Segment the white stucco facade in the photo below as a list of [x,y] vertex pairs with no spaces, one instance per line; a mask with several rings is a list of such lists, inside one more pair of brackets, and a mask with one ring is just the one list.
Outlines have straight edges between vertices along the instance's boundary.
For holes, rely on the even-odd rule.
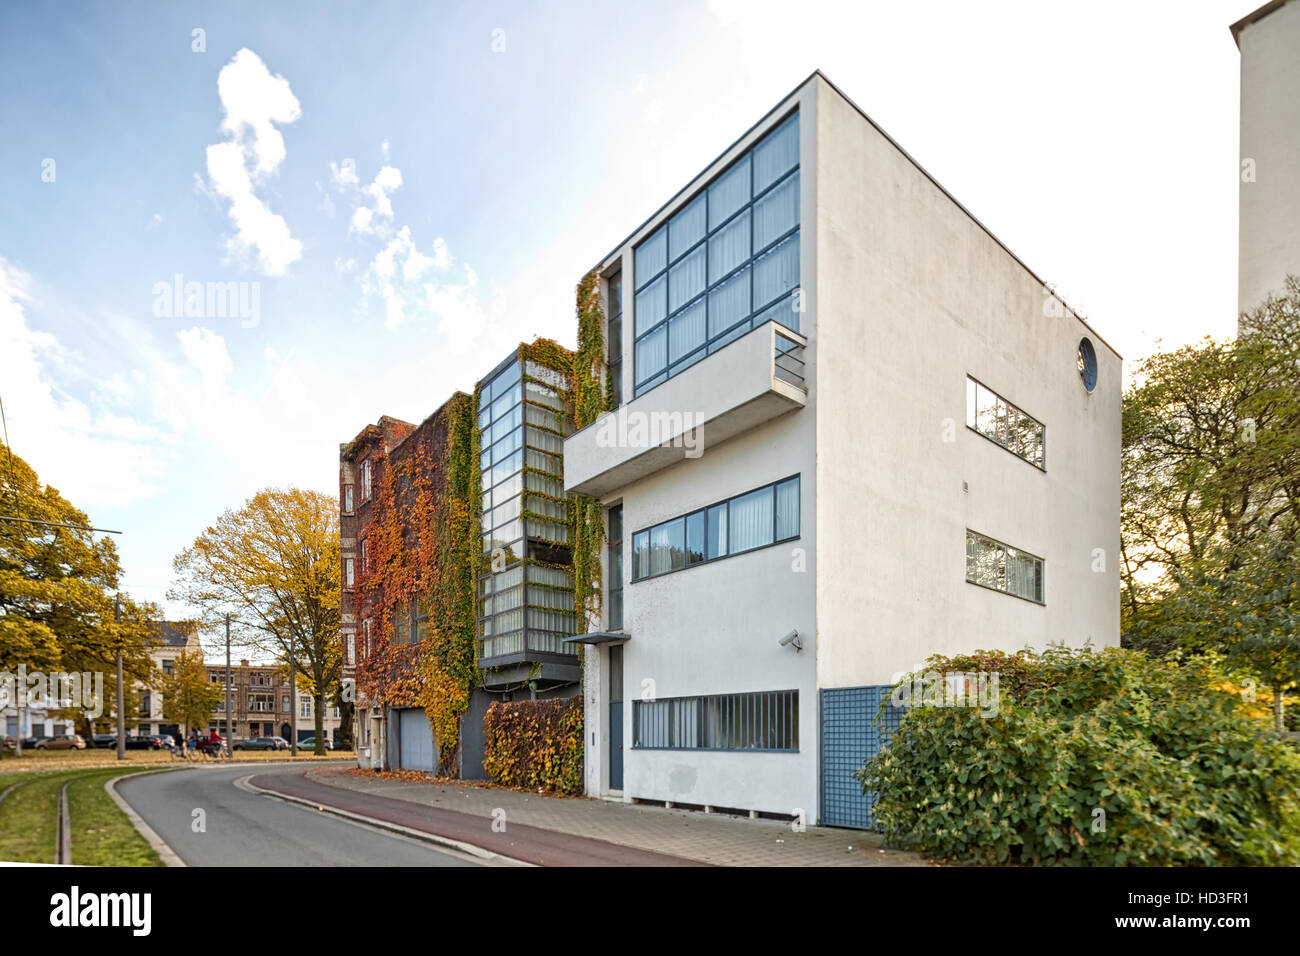
[[1280,293],[1287,273],[1300,274],[1300,1],[1273,0],[1232,26],[1232,33],[1240,52],[1240,155],[1242,166],[1239,188],[1239,312],[1257,307],[1270,293]]
[[[705,412],[698,458],[679,450],[609,447],[595,438],[599,422],[565,441],[566,486],[623,508],[623,627],[592,621],[592,630],[618,630],[623,650],[623,787],[610,792],[609,643],[586,650],[587,791],[594,795],[819,818],[819,691],[882,684],[934,654],[1048,643],[1117,645],[1121,360],[1093,331],[1044,291],[1041,283],[820,74],[813,75],[600,264],[603,275],[623,274],[623,369],[624,412]],[[800,291],[803,305],[792,340],[803,346],[804,388],[792,385],[771,368],[775,324],[768,321],[635,399],[635,248],[796,109],[799,116]],[[798,538],[634,582],[631,541],[637,531],[797,474],[800,478]],[[642,749],[633,745],[633,708],[636,700],[797,690],[797,749],[779,751]],[[1046,425],[1046,467],[1042,470],[966,427],[966,376],[974,376]],[[968,527],[1043,558],[1046,599],[1041,604],[966,583],[965,550]],[[1088,393],[1075,366],[1080,339],[1086,335],[1095,347],[1099,382]],[[797,630],[803,649],[777,642]]]

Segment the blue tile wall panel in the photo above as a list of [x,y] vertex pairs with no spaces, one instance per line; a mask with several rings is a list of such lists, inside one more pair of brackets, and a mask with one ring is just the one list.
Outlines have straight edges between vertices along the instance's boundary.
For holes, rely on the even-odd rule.
[[892,689],[890,684],[860,687],[824,689],[820,690],[820,821],[823,825],[863,829],[871,829],[873,796],[862,793],[862,786],[851,774],[884,747],[900,721],[904,709],[888,706],[881,710],[882,702],[887,701]]

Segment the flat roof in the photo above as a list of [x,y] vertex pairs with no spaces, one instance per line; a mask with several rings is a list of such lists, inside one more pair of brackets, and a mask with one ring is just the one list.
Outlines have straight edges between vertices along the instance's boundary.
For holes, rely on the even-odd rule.
[[1262,19],[1286,4],[1290,0],[1272,0],[1232,24],[1229,28],[1236,45],[1240,49],[1239,35],[1244,28]]
[[[1003,242],[857,104],[820,70],[816,69],[805,79],[779,100],[777,104],[747,129],[712,160],[683,187],[601,258],[593,268],[600,271],[606,261],[647,225],[685,196],[693,183],[741,142],[771,119],[796,93],[813,80],[819,77],[855,110],[891,145],[1033,278],[1045,289],[1050,286]],[[1080,322],[1096,339],[1122,361],[1122,355],[1062,298],[1053,290],[1053,294],[1076,320]],[[1290,0],[1272,0],[1262,11],[1282,5]]]

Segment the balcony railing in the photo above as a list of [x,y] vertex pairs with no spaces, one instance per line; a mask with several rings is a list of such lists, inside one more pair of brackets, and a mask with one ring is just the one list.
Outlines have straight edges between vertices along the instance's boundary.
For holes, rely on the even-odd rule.
[[805,346],[794,340],[779,329],[774,329],[774,376],[801,388],[805,388],[805,363],[804,358]]
[[564,447],[564,474],[566,490],[595,497],[604,496],[680,461],[703,454],[706,449],[805,406],[808,399],[805,362],[806,338],[772,320],[718,349],[714,353],[567,438]]

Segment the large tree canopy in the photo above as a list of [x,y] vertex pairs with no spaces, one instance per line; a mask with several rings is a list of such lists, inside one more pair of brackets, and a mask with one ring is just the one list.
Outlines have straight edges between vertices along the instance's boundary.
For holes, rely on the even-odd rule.
[[[151,670],[150,647],[159,609],[116,595],[121,571],[116,547],[112,539],[84,529],[91,525],[87,515],[67,501],[55,488],[43,484],[29,464],[0,443],[0,670],[12,670],[24,664],[28,670],[105,671],[113,669],[117,652],[122,651],[127,675],[147,682]],[[120,605],[120,622],[114,620]]]
[[323,712],[326,701],[340,699],[341,649],[339,640],[340,554],[337,502],[333,496],[292,487],[285,489],[262,489],[236,511],[228,510],[173,561],[179,579],[169,595],[200,610],[204,626],[221,628],[228,613],[232,619],[232,631],[241,641],[267,651],[287,665],[291,656],[298,673],[298,688],[315,698],[314,717],[318,753],[323,753]]
[[1243,335],[1223,343],[1211,340],[1153,356],[1137,364],[1135,383],[1125,395],[1123,425],[1122,608],[1125,643],[1157,653],[1214,652],[1273,687],[1278,725],[1282,718],[1282,695],[1300,671],[1300,648],[1291,629],[1299,611],[1294,542],[1300,529],[1300,280],[1290,276],[1283,295],[1271,298],[1243,318]]

